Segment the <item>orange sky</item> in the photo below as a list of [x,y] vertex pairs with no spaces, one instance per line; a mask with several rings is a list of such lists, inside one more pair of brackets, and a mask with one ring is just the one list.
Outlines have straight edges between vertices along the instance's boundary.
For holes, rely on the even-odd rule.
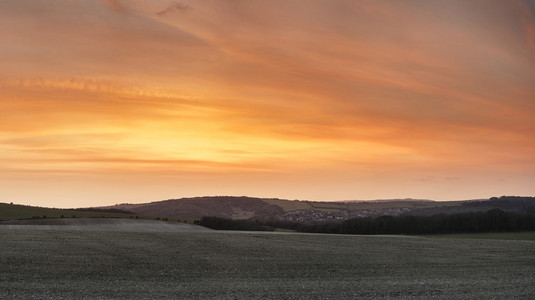
[[95,206],[127,202],[145,202],[190,196],[219,195],[241,195],[310,200],[341,200],[413,197],[441,200],[481,198],[505,195],[535,195],[535,1],[452,1],[430,0],[406,1],[246,1],[90,0],[34,1],[2,0],[0,6],[0,202],[59,207]]

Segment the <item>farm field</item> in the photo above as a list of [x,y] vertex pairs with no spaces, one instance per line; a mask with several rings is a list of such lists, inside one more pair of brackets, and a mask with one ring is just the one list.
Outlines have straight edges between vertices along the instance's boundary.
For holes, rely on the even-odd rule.
[[32,219],[32,217],[36,216],[40,218],[59,218],[62,216],[69,218],[74,216],[80,218],[102,217],[115,218],[128,218],[134,216],[133,214],[102,212],[81,211],[75,210],[58,209],[41,207],[29,206],[12,204],[0,203],[0,221],[6,220],[27,219]]
[[187,232],[212,231],[211,229],[191,224],[150,220],[143,219],[135,220],[116,218],[61,218],[57,219],[21,220],[0,222],[0,229],[18,229],[68,231],[102,231],[125,232]]
[[[65,220],[77,218],[101,218],[144,219],[153,220],[158,216],[151,216],[128,213],[121,213],[105,211],[94,211],[70,209],[61,209],[30,206],[4,203],[0,203],[0,224],[11,221],[20,220],[27,220],[34,222],[36,217],[41,220],[52,219],[63,219]],[[197,219],[193,218],[166,218],[170,221],[176,221],[192,223]]]
[[450,239],[454,238],[461,239],[486,239],[509,240],[528,240],[535,241],[535,231],[527,231],[523,232],[499,232],[477,233],[467,233],[449,234],[445,234],[427,235],[427,237],[438,238],[446,238]]
[[45,227],[1,225],[0,230],[0,267],[0,299],[113,298],[117,299],[146,298],[372,298],[382,297],[439,298],[533,298],[535,294],[535,252],[535,241],[454,239],[393,236],[359,236],[288,233],[220,232],[189,227],[185,231],[159,232],[156,226],[153,232],[82,230],[67,227],[63,230],[50,230]]

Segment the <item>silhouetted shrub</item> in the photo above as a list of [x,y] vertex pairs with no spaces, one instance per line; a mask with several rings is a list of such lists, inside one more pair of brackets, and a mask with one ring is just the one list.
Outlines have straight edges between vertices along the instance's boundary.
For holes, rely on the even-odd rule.
[[273,229],[267,226],[261,225],[253,221],[245,220],[235,220],[223,218],[215,217],[203,217],[198,224],[212,229],[221,230],[233,230],[256,231],[273,231]]

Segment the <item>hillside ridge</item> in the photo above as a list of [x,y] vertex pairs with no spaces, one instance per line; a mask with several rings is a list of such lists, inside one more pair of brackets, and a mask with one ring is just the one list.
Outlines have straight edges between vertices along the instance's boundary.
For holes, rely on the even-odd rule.
[[481,200],[447,201],[439,201],[415,199],[402,199],[371,201],[341,201],[329,202],[298,200],[289,200],[274,198],[262,198],[242,196],[205,196],[201,197],[171,199],[135,204],[123,203],[110,206],[70,209],[59,209],[0,203],[0,220],[18,220],[23,219],[93,217],[134,218],[171,219],[192,222],[208,216],[232,219],[287,222],[310,223],[341,221],[362,217],[396,216],[401,215],[428,216],[440,214],[454,214],[470,212],[484,212],[494,209],[512,212],[535,212],[535,197],[504,196]]
[[535,206],[535,198],[529,197],[503,196],[499,198],[447,201],[438,201],[419,199],[400,199],[372,201],[340,201],[328,202],[300,200],[289,200],[274,198],[261,198],[241,196],[206,196],[202,197],[171,199],[139,204],[120,204],[103,208],[123,210],[138,214],[167,217],[186,218],[200,218],[207,216],[235,219],[247,219],[287,221],[310,223],[310,222],[341,221],[358,217],[372,217],[388,215],[420,215],[449,214],[476,211],[486,211],[497,208],[506,211],[527,211]]

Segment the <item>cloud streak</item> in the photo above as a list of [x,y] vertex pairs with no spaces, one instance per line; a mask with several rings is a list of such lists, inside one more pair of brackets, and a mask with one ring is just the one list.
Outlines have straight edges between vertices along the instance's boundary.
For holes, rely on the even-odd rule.
[[[405,197],[422,198],[479,198],[487,195],[476,194],[501,178],[501,193],[527,194],[535,192],[530,185],[521,184],[535,175],[535,122],[535,50],[535,19],[530,1],[287,1],[175,2],[166,0],[144,1],[59,2],[6,0],[0,3],[0,33],[7,42],[0,45],[3,66],[0,72],[0,157],[6,161],[5,170],[59,170],[68,171],[82,165],[81,178],[112,171],[141,184],[150,164],[163,174],[179,174],[183,181],[211,186],[204,194],[234,191],[240,195],[238,182],[252,187],[248,191],[271,196],[326,199],[331,191],[336,199]],[[236,189],[227,189],[216,181],[222,173],[228,174],[225,182]],[[463,178],[459,180],[418,181],[417,178]],[[380,194],[381,185],[394,187],[391,195]],[[4,189],[2,195],[14,195],[16,190]],[[302,192],[293,193],[290,182]],[[457,183],[459,192],[452,192],[452,185]],[[280,194],[270,186],[279,186]],[[149,196],[151,187],[143,189]]]
[[186,11],[190,9],[192,9],[191,6],[185,4],[179,3],[174,3],[174,4],[158,12],[157,15],[162,16],[174,13],[175,12],[181,12]]

